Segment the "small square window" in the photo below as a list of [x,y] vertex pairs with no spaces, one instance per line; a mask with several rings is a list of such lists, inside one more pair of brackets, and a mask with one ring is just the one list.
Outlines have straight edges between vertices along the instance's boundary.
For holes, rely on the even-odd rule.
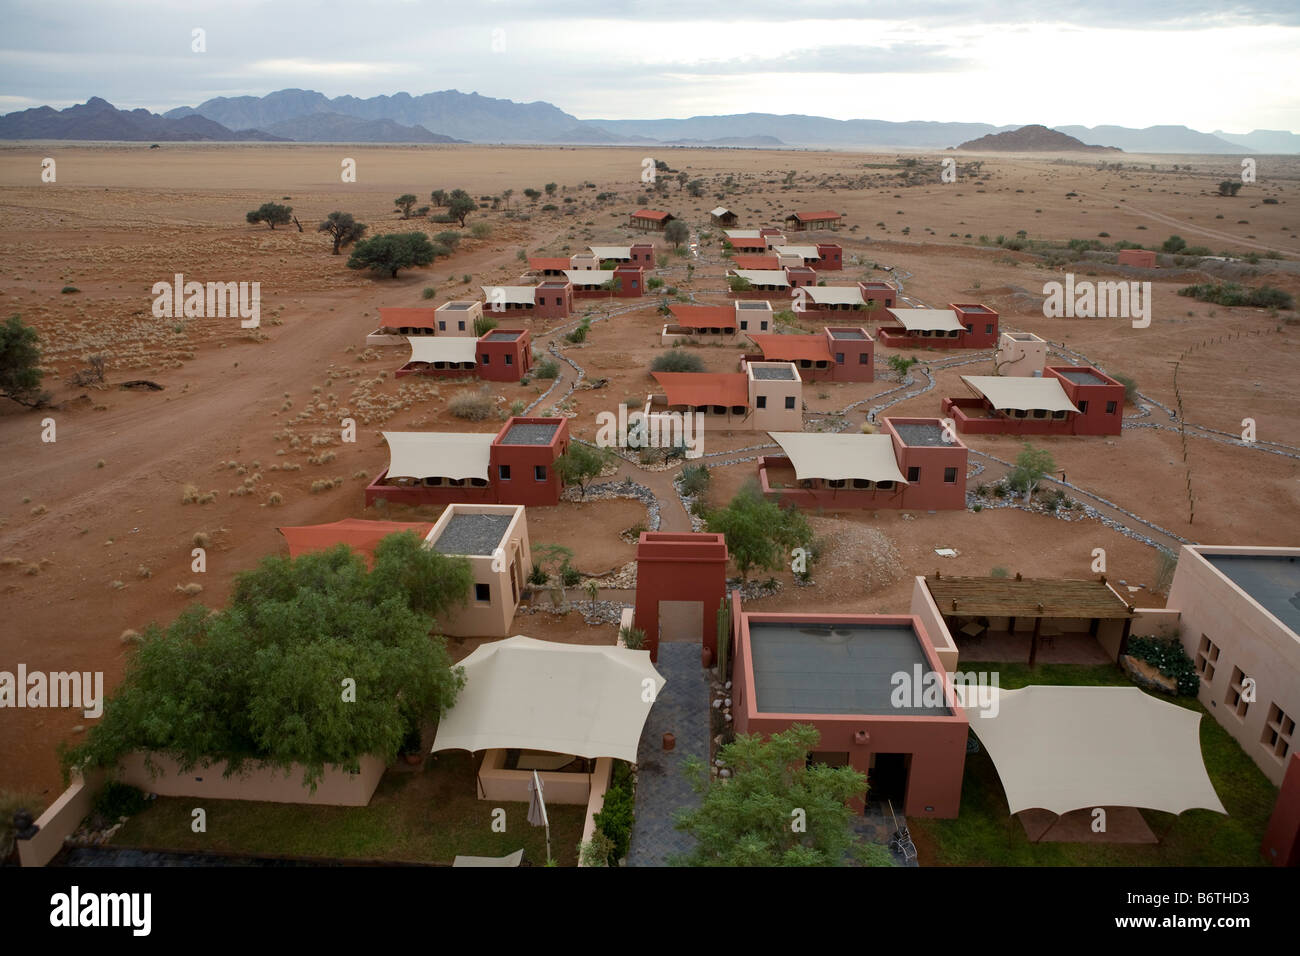
[[1203,633],[1200,640],[1195,660],[1196,669],[1201,678],[1208,683],[1213,681],[1216,667],[1220,652],[1220,648]]
[[540,481],[547,481],[547,468],[543,465],[536,465],[534,469],[535,476],[535,480]]
[[499,478],[500,480],[507,481],[511,479],[511,466],[506,464],[498,465]]
[[490,365],[490,354],[486,353],[480,354],[480,363],[483,365]]
[[446,320],[439,320],[438,327],[440,331],[446,331]]
[[957,467],[946,467],[944,470],[944,482],[951,484],[956,483],[957,479],[958,471]]
[[785,396],[785,409],[790,410],[795,409],[795,396]]
[[835,364],[843,365],[845,361],[845,354],[842,352],[836,352],[835,355]]
[[986,324],[985,333],[991,335],[994,331],[994,326],[991,324]]
[[513,356],[507,353],[504,357],[504,364],[507,366],[513,366]]
[[1077,402],[1077,406],[1080,412],[1086,415],[1088,407],[1088,400]]
[[1226,703],[1233,711],[1238,719],[1244,720],[1248,712],[1254,689],[1254,681],[1247,677],[1239,667],[1233,667]]
[[748,326],[748,320],[742,319],[739,323],[739,327],[741,331],[747,330]]
[[463,332],[466,328],[466,322],[462,320],[458,322],[458,330]]
[[859,354],[859,364],[864,365],[868,364],[869,360],[868,354],[864,352]]
[[490,585],[485,583],[475,583],[475,599],[479,602],[490,602]]
[[1111,415],[1115,414],[1117,407],[1117,401],[1108,401],[1106,404],[1106,414]]
[[756,401],[756,407],[760,409],[765,409],[767,406],[767,397],[762,395],[758,395]]
[[907,479],[910,482],[918,482],[920,479],[920,470],[919,466],[908,466]]

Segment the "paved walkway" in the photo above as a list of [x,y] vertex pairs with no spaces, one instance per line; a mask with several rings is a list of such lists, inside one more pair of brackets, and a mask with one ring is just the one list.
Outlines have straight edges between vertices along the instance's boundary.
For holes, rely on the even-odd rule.
[[[687,756],[694,755],[707,765],[709,757],[710,707],[709,690],[701,663],[701,643],[660,643],[657,667],[667,682],[651,710],[643,731],[638,752],[638,777],[635,801],[635,818],[628,860],[628,866],[667,866],[669,854],[685,854],[693,848],[695,839],[674,827],[673,813],[678,807],[699,805],[699,798],[681,768]],[[677,740],[673,751],[663,752],[662,734],[671,731]]]

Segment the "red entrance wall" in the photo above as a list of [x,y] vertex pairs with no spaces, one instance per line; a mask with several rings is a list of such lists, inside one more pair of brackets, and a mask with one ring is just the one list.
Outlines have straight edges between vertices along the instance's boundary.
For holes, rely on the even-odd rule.
[[1300,866],[1300,752],[1293,752],[1261,846],[1261,852],[1265,859],[1277,866]]
[[1126,249],[1118,252],[1118,264],[1125,265],[1152,268],[1157,267],[1156,251]]
[[659,642],[659,605],[661,601],[699,601],[703,604],[701,624],[703,643],[713,657],[717,657],[717,611],[725,597],[728,554],[722,534],[642,532],[638,541],[637,556],[637,579],[634,623],[646,633],[645,649],[650,651],[651,661],[657,661]]
[[[751,622],[777,622],[795,624],[873,624],[889,626],[910,625],[917,636],[928,670],[937,674],[945,673],[921,619],[912,615],[780,614],[737,612],[739,601],[733,600],[733,616],[739,617],[735,646],[732,695],[736,732],[770,735],[788,730],[795,723],[813,724],[820,733],[819,751],[847,752],[853,768],[867,775],[873,754],[906,754],[911,756],[904,810],[910,817],[955,818],[959,810],[969,723],[962,709],[956,705],[949,682],[944,696],[951,713],[932,716],[906,715],[787,714],[758,712],[749,631]],[[849,805],[861,813],[863,801],[856,797]]]
[[[517,381],[528,371],[531,355],[530,334],[527,330],[498,328],[490,331],[477,341],[477,374],[480,379],[495,381]],[[492,339],[503,334],[513,334],[515,339],[507,341],[493,341]]]

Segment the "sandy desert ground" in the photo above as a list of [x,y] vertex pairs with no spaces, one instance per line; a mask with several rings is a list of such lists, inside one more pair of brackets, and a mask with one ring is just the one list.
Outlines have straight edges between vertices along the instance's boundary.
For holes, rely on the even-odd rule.
[[[380,306],[436,304],[521,275],[517,253],[551,255],[628,240],[627,214],[642,204],[667,209],[707,234],[709,209],[721,202],[757,228],[798,207],[843,210],[846,266],[830,283],[902,276],[910,303],[941,308],[954,301],[982,301],[1000,311],[1002,328],[1032,331],[1109,372],[1132,376],[1144,397],[1175,408],[1172,363],[1193,345],[1179,366],[1196,511],[1190,523],[1181,438],[1157,404],[1118,438],[1040,438],[1073,484],[1140,517],[1157,540],[1294,546],[1300,527],[1300,429],[1295,417],[1300,330],[1294,314],[1211,306],[1175,294],[1205,276],[1190,269],[1158,269],[1152,326],[1135,330],[1126,319],[1043,319],[1042,287],[1067,267],[977,241],[981,235],[1158,243],[1173,233],[1218,252],[1279,252],[1286,258],[1239,270],[1244,280],[1300,293],[1300,159],[1260,158],[1257,183],[1233,199],[1217,196],[1216,184],[1241,172],[1232,158],[1122,155],[1118,171],[1086,156],[960,156],[957,183],[921,182],[896,154],[679,149],[653,155],[708,185],[699,199],[670,182],[666,197],[648,197],[640,180],[644,150],[608,148],[424,147],[0,145],[0,316],[19,314],[41,332],[55,409],[38,413],[5,402],[0,418],[0,669],[104,671],[107,688],[115,687],[131,650],[122,632],[171,619],[192,600],[220,607],[235,573],[284,548],[278,526],[366,516],[361,489],[388,464],[381,429],[497,430],[500,422],[462,423],[445,412],[450,398],[477,385],[392,377],[405,349],[363,347]],[[1093,547],[1107,549],[1109,576],[1137,587],[1135,602],[1157,604],[1154,548],[1093,520],[1070,521],[1008,508],[948,513],[848,512],[812,518],[831,545],[809,588],[786,586],[754,607],[906,611],[913,576],[939,567],[957,574],[985,574],[996,565],[1038,576],[1088,576]],[[348,270],[314,227],[330,210],[350,211],[376,232],[449,229],[424,220],[398,221],[392,197],[460,187],[479,197],[514,189],[512,220],[501,209],[470,216],[493,225],[489,239],[465,238],[453,258],[388,279]],[[658,297],[612,302],[619,315],[596,321],[586,343],[563,351],[607,387],[576,390],[563,406],[575,435],[593,438],[596,414],[653,387],[645,369],[660,350]],[[635,549],[618,535],[646,518],[632,501],[592,501],[529,513],[531,540],[574,547],[580,571],[599,575],[631,561]],[[61,786],[55,747],[84,729],[85,718],[67,710],[10,710],[0,722],[0,786],[53,798]],[[260,281],[262,327],[243,330],[236,319],[154,319],[150,287],[178,273],[199,281]],[[692,261],[658,240],[659,277],[703,303],[727,302],[716,228]],[[942,396],[965,394],[960,374],[992,374],[988,355],[917,351],[937,387],[892,406],[886,414],[938,416]],[[880,367],[873,384],[804,386],[811,419],[898,387]],[[564,619],[520,618],[521,629],[547,639],[613,640],[613,628],[589,628],[573,613]],[[306,230],[246,225],[244,212],[270,200],[290,203]],[[727,461],[733,450],[767,442],[761,433],[707,433],[706,461]],[[690,528],[663,472],[638,477],[660,494],[665,529]],[[755,471],[753,461],[714,468],[714,500],[722,501]],[[73,387],[64,381],[94,353],[106,356],[108,387]],[[967,437],[971,449],[1009,462],[1020,448],[1011,437]],[[548,383],[494,387],[501,408],[534,401]],[[710,370],[733,370],[743,347],[699,349]],[[539,352],[573,323],[537,320],[530,325]],[[550,213],[524,199],[524,188],[560,184]],[[197,534],[209,536],[207,573],[190,573],[190,552]],[[1101,279],[1135,277],[1094,260],[1068,268]],[[337,442],[338,419],[351,413],[361,429],[356,445]],[[158,392],[121,391],[116,383],[145,377],[165,386]],[[181,503],[187,484],[217,496],[208,504]],[[996,461],[972,454],[985,468],[970,487],[1000,475]],[[1251,447],[1232,440],[1253,417],[1259,440]],[[57,160],[57,182],[41,183],[41,158]],[[56,419],[57,442],[41,441],[41,418]],[[340,181],[343,159],[356,159],[358,182]],[[847,414],[856,427],[870,401]],[[939,154],[908,154],[933,167]],[[575,375],[566,365],[557,396]],[[201,583],[197,598],[176,589]]]

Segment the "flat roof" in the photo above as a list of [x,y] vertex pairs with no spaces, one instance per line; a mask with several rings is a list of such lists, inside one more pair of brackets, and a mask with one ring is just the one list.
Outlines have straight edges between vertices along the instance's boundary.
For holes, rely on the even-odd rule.
[[891,677],[900,671],[912,677],[916,664],[925,672],[931,669],[914,628],[908,625],[847,624],[749,621],[749,640],[755,683],[755,706],[760,713],[925,716],[947,716],[953,712],[947,707],[892,706],[894,687]]
[[1078,369],[1059,369],[1058,374],[1076,384],[1083,385],[1103,385],[1108,384],[1105,380],[1101,378],[1089,371]]
[[1201,556],[1219,572],[1243,590],[1294,633],[1300,636],[1300,559],[1293,555],[1259,555],[1217,554],[1200,552]]
[[749,364],[755,380],[772,380],[795,381],[795,371],[787,365],[771,365]]
[[991,314],[993,310],[978,304],[966,305],[957,304],[956,307],[962,309],[962,311],[973,313],[987,313]]
[[516,423],[510,427],[501,440],[501,444],[512,445],[549,445],[559,427],[558,423]]
[[862,330],[848,329],[827,329],[833,339],[854,340],[864,340],[869,337]]
[[451,301],[440,307],[440,309],[451,310],[468,310],[478,303],[471,301]]
[[490,556],[500,544],[515,514],[458,513],[453,515],[437,539],[431,543],[432,548],[442,554],[472,556]]
[[954,442],[944,440],[944,429],[938,422],[932,423],[891,423],[893,428],[904,443],[909,446],[953,446]]
[[524,333],[521,331],[493,331],[486,336],[486,341],[493,342],[512,342],[521,338]]
[[735,303],[737,308],[743,310],[753,310],[772,311],[770,303],[765,301],[740,300]]

